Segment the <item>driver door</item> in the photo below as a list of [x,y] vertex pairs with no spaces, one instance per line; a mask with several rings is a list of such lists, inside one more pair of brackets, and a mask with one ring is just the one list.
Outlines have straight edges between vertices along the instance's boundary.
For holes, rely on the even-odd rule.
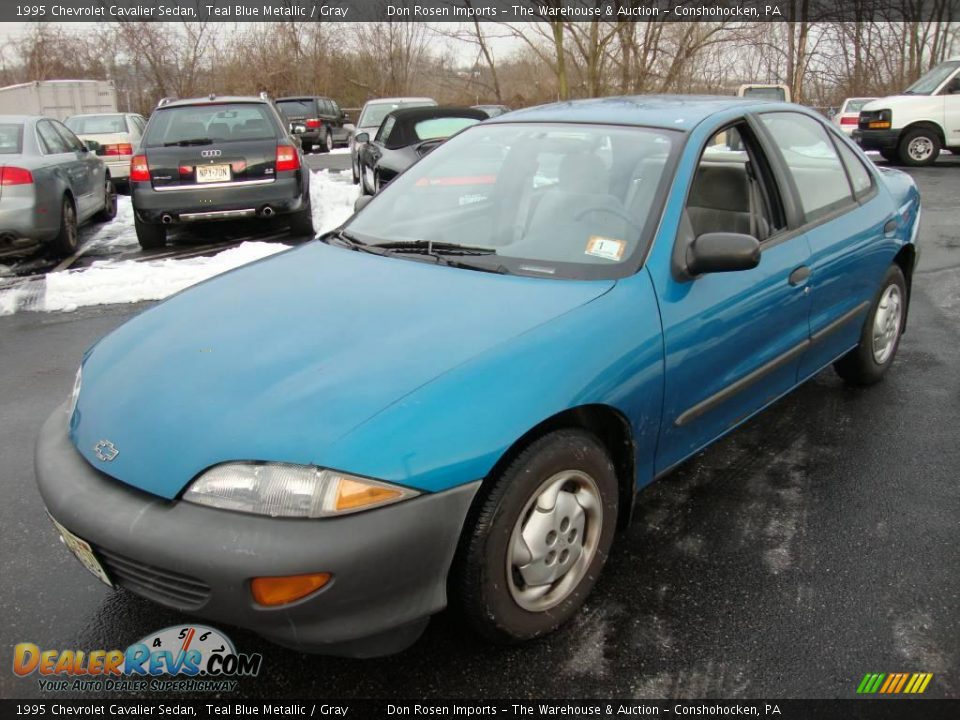
[[[805,289],[810,251],[805,235],[788,232],[785,212],[774,170],[746,119],[719,129],[704,147],[691,183],[674,251],[674,268],[667,279],[657,279],[665,347],[665,393],[656,472],[665,472],[796,385],[800,357],[808,343],[809,297]],[[684,277],[686,250],[694,238],[712,231],[752,235],[760,241],[761,259],[757,268]]]

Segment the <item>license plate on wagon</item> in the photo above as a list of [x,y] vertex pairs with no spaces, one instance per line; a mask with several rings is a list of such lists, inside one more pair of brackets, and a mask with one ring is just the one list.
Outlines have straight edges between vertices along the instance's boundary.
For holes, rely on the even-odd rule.
[[113,584],[104,568],[97,558],[90,544],[72,533],[64,527],[52,517],[48,515],[59,533],[64,544],[84,566],[88,571],[109,586],[113,588]]
[[197,183],[227,182],[231,180],[231,168],[229,164],[216,164],[214,165],[201,165],[196,167],[196,179]]

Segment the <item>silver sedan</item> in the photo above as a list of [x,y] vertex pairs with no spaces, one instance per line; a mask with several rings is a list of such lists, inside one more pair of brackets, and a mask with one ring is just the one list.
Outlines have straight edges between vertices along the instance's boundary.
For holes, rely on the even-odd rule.
[[68,128],[56,120],[38,116],[0,115],[0,256],[39,244],[48,246],[51,251],[62,256],[72,255],[77,249],[79,225],[89,220],[105,222],[116,216],[117,202],[109,171],[102,160]]

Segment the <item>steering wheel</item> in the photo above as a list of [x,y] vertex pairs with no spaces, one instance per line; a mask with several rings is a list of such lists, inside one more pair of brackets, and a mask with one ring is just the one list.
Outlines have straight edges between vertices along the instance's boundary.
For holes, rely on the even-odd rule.
[[615,208],[604,206],[595,206],[586,208],[580,211],[574,216],[574,220],[579,220],[585,216],[588,212],[604,212],[615,216],[623,220],[636,230],[642,230],[642,227],[639,225],[623,211]]

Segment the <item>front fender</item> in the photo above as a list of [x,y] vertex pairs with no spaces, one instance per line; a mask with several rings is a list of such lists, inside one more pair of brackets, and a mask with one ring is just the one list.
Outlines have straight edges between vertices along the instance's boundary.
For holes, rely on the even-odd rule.
[[526,432],[560,412],[579,406],[597,404],[611,406],[628,418],[633,435],[638,486],[652,479],[654,457],[662,407],[663,377],[663,346],[659,313],[649,275],[643,269],[636,275],[618,282],[608,293],[555,319],[498,346],[449,371],[402,398],[350,432],[325,453],[326,466],[431,492],[441,491],[485,477],[500,457]]

